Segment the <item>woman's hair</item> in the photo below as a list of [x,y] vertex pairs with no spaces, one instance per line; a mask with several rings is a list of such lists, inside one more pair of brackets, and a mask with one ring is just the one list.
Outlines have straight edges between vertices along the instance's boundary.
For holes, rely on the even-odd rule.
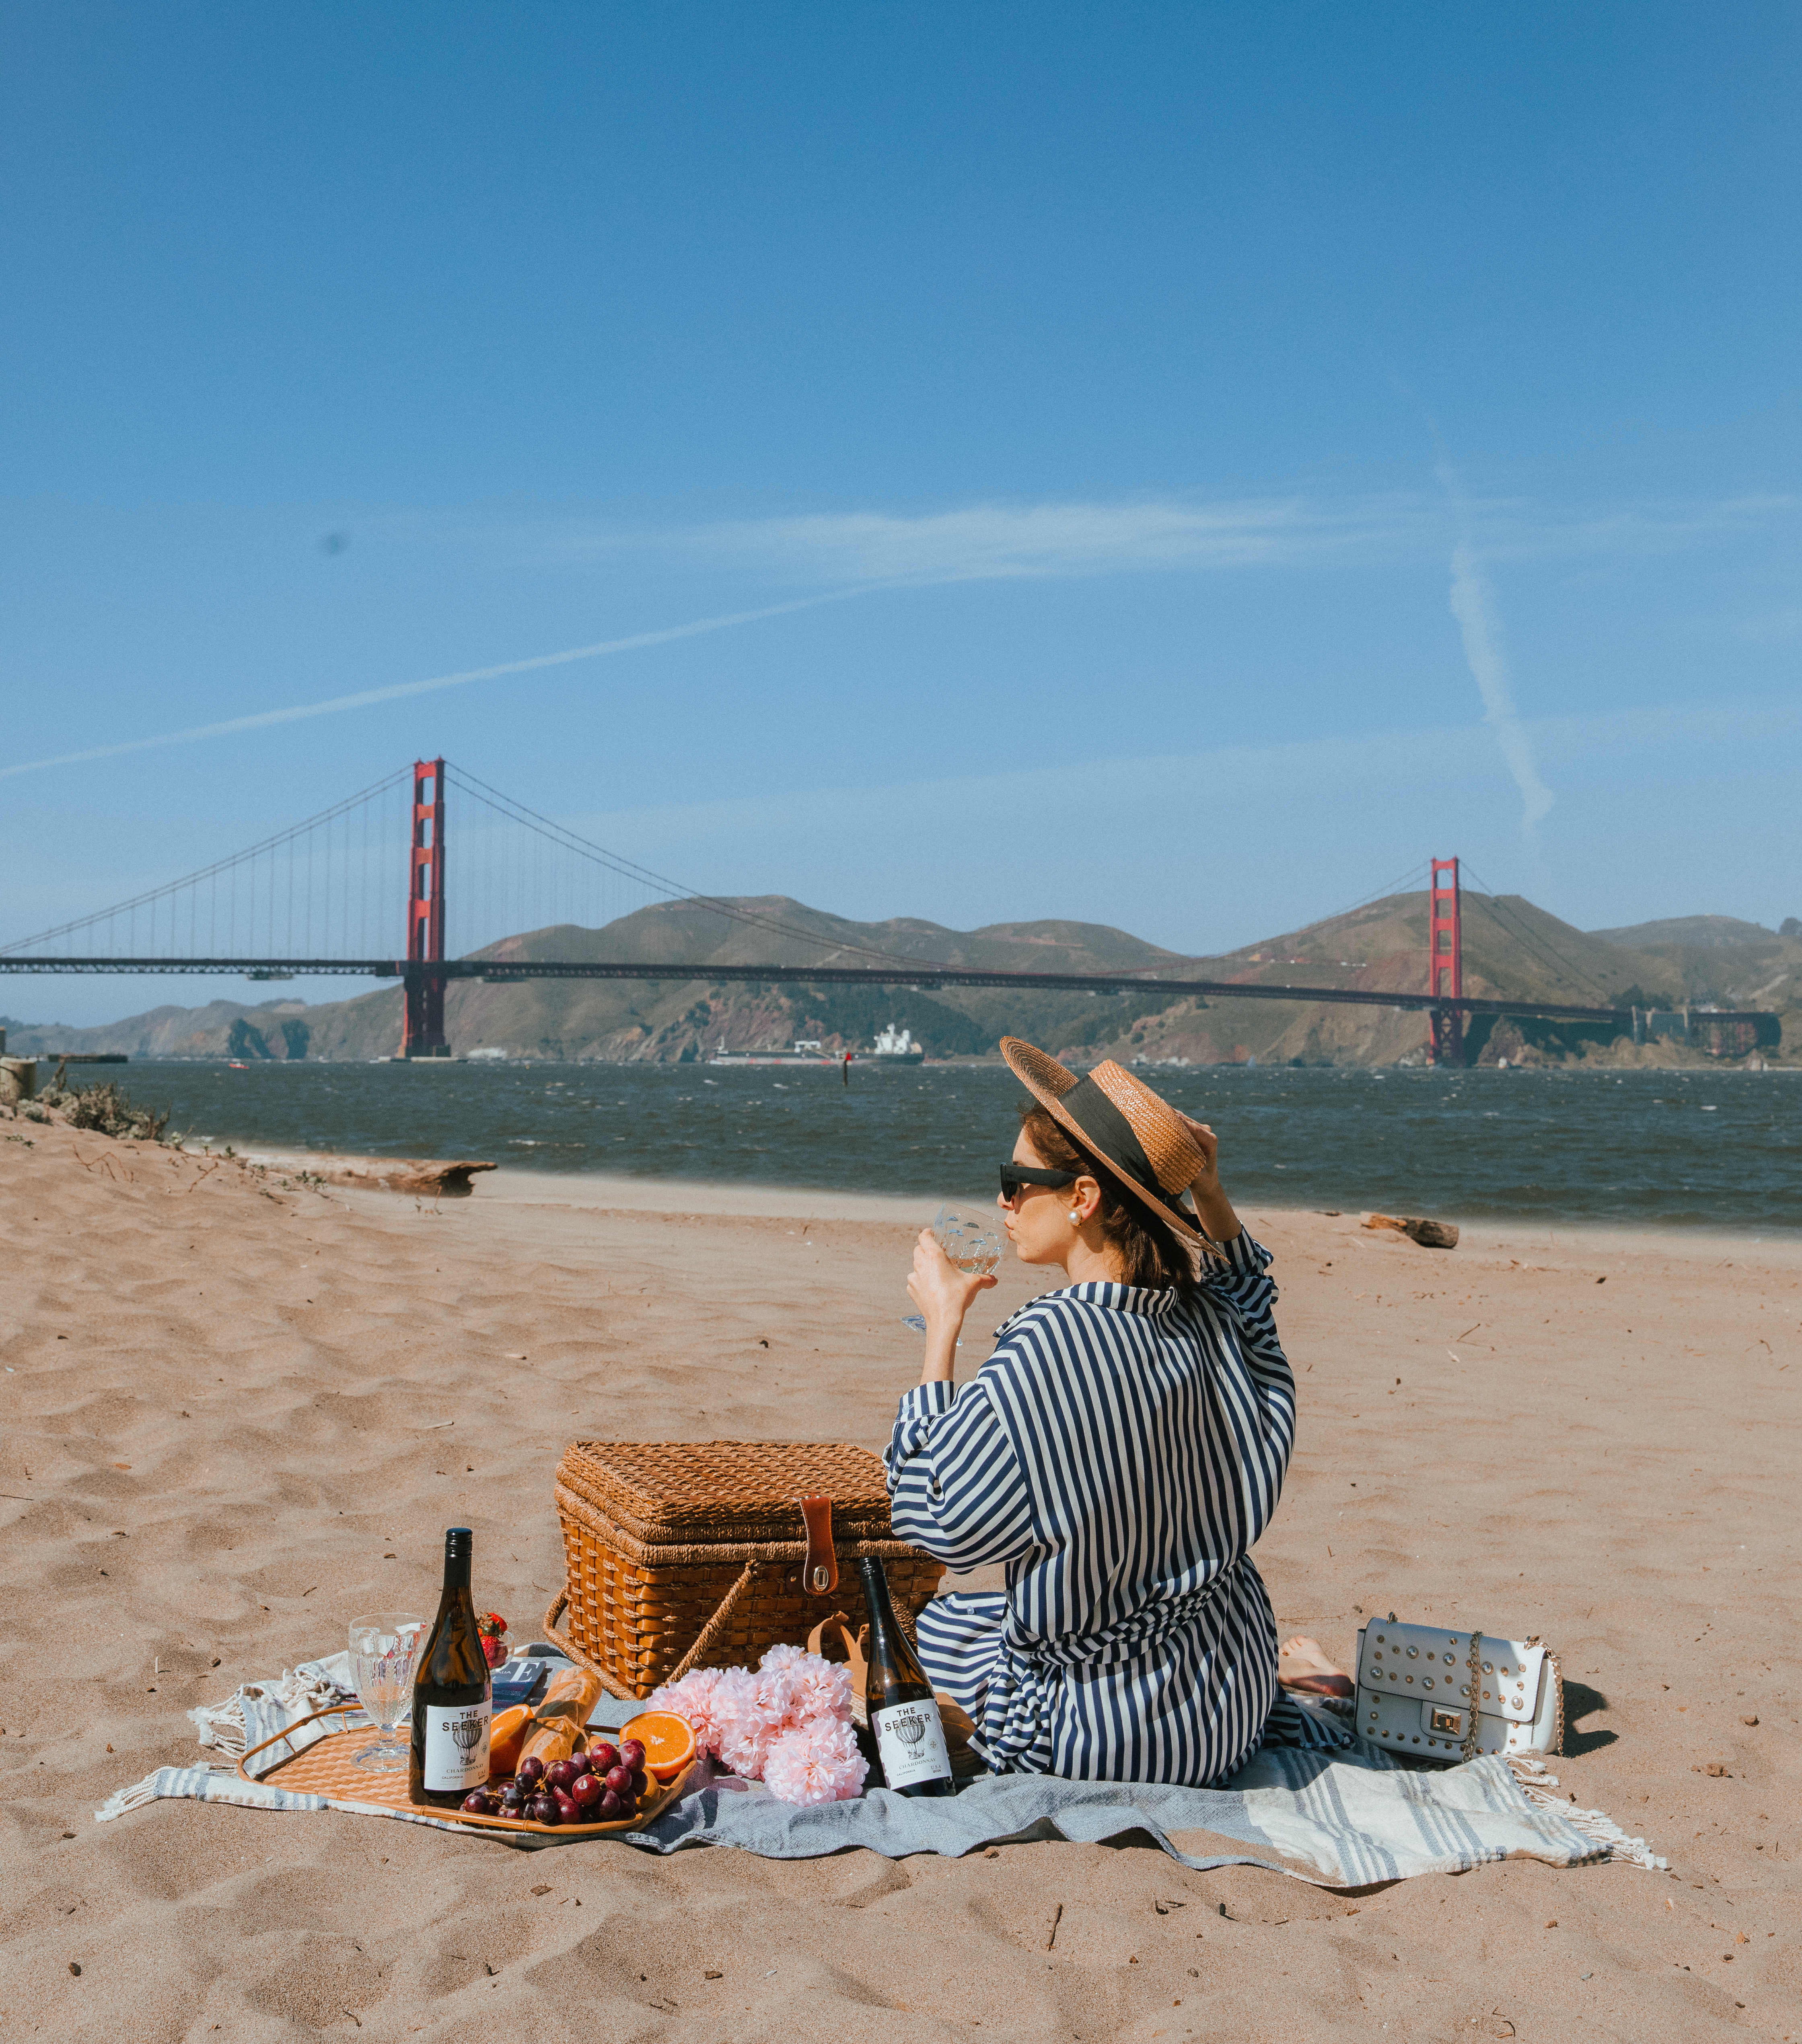
[[1034,1103],[1020,1107],[1020,1124],[1032,1147],[1046,1166],[1094,1178],[1101,1189],[1097,1215],[1105,1241],[1120,1258],[1122,1282],[1137,1287],[1188,1293],[1197,1284],[1195,1253],[1180,1240],[1173,1228],[1134,1194],[1042,1105]]

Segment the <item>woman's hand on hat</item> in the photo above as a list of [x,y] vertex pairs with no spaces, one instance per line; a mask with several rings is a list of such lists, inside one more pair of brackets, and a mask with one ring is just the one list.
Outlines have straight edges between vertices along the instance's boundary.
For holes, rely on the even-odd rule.
[[1202,1156],[1201,1166],[1189,1187],[1199,1201],[1204,1187],[1217,1190],[1220,1184],[1218,1171],[1218,1138],[1210,1126],[1183,1115],[1182,1119]]
[[1218,1139],[1212,1128],[1185,1115],[1181,1117],[1201,1155],[1201,1164],[1189,1189],[1195,1204],[1197,1213],[1209,1238],[1218,1243],[1230,1241],[1241,1232],[1241,1224],[1221,1185],[1218,1165]]

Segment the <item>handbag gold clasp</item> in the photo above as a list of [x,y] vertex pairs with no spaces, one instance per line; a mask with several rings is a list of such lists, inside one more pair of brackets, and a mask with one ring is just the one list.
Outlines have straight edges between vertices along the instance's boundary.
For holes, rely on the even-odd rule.
[[1463,1712],[1434,1708],[1431,1712],[1429,1729],[1437,1733],[1454,1735],[1462,1735],[1465,1719]]

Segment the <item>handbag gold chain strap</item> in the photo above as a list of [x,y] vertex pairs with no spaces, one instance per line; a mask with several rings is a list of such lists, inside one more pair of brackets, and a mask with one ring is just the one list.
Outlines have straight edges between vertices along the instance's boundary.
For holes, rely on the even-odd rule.
[[1467,1711],[1467,1727],[1462,1745],[1462,1762],[1467,1764],[1477,1758],[1479,1735],[1479,1666],[1481,1631],[1472,1631],[1468,1662],[1469,1685],[1466,1693]]

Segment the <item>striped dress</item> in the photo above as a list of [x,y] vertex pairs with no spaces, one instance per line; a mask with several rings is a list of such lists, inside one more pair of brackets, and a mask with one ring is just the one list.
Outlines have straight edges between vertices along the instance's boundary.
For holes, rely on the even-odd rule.
[[894,1532],[959,1570],[1005,1564],[1007,1590],[935,1598],[919,1613],[917,1643],[928,1677],[971,1716],[989,1768],[1089,1779],[1206,1785],[1224,1778],[1263,1743],[1341,1745],[1338,1729],[1278,1700],[1276,1629],[1265,1588],[1248,1553],[1274,1512],[1294,1435],[1294,1381],[1274,1328],[1269,1254],[1243,1231],[1190,1295],[1091,1281],[1043,1294],[1004,1324],[993,1354],[966,1386],[930,1383],[905,1395],[886,1458]]

